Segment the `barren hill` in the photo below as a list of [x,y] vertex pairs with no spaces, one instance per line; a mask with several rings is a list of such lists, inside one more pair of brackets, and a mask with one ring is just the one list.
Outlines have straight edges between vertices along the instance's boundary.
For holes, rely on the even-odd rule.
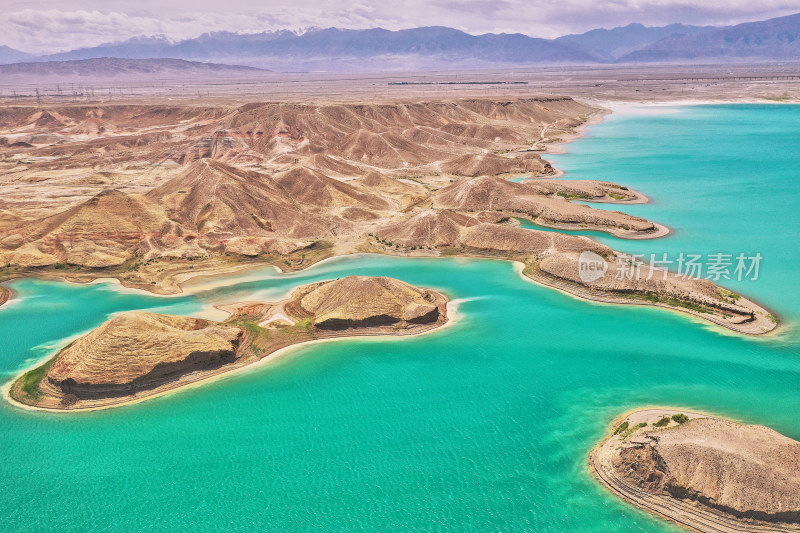
[[0,261],[29,267],[70,263],[96,267],[106,267],[120,265],[132,256],[131,248],[150,235],[168,231],[169,223],[161,206],[148,198],[136,195],[130,195],[114,190],[106,190],[85,202],[65,211],[34,222],[24,221],[0,234]]
[[[622,255],[587,238],[517,227],[519,217],[553,229],[606,231],[622,238],[657,238],[669,233],[663,225],[617,211],[596,209],[573,201],[640,203],[648,199],[622,185],[608,182],[552,180],[554,170],[535,150],[569,136],[597,110],[568,98],[542,98],[433,100],[353,103],[258,103],[241,106],[96,106],[12,107],[0,116],[0,266],[7,266],[6,277],[22,276],[32,272],[78,280],[115,276],[125,284],[162,293],[176,293],[183,279],[268,262],[284,270],[302,269],[326,257],[358,252],[436,256],[462,254],[509,259],[525,263],[525,276],[580,296],[612,302],[657,305],[681,310],[739,331],[762,334],[775,328],[774,318],[760,306],[704,280],[653,279],[639,280],[605,278],[587,282],[578,277],[580,252],[591,251],[611,263],[626,261]],[[524,184],[509,180],[523,176]]]
[[274,179],[291,199],[301,205],[320,208],[331,208],[351,206],[357,206],[375,209],[390,209],[390,204],[372,192],[360,190],[348,183],[333,179],[319,172],[303,167],[298,167]]
[[312,323],[318,327],[328,329],[342,329],[361,326],[373,326],[390,325],[402,322],[414,324],[422,324],[436,321],[439,317],[436,295],[432,292],[419,289],[399,280],[385,277],[350,276],[336,280],[312,285],[293,295],[300,307],[314,317]]
[[591,463],[599,479],[623,498],[698,531],[707,532],[730,531],[771,532],[800,530],[800,444],[764,426],[746,425],[723,419],[694,413],[685,414],[675,410],[649,409],[629,414],[611,436],[592,452]]
[[220,326],[208,321],[191,318],[135,311],[120,314],[78,340],[60,353],[50,368],[47,377],[48,385],[59,388],[64,393],[82,397],[113,396],[132,393],[155,386],[163,381],[190,370],[213,368],[232,361],[242,335],[241,328]]
[[[438,191],[434,196],[434,204],[441,208],[460,210],[498,209],[523,213],[545,226],[566,226],[576,224],[586,224],[615,231],[619,230],[639,232],[655,231],[655,226],[651,222],[616,211],[599,211],[583,205],[570,203],[564,196],[552,196],[550,181],[541,187],[511,182],[507,180],[484,176],[468,179],[460,180]],[[574,191],[584,191],[586,187],[596,191],[596,184],[572,184],[567,185]]]
[[187,230],[212,237],[265,235],[295,238],[324,236],[329,233],[333,223],[310,213],[304,212],[287,192],[271,178],[257,172],[244,170],[212,159],[200,159],[190,165],[179,175],[149,192],[146,196],[165,205],[170,217]]

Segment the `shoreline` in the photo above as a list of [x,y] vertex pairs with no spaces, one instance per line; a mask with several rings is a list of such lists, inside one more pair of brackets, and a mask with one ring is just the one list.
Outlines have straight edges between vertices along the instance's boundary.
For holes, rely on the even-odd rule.
[[[601,102],[592,102],[587,99],[580,99],[586,102],[591,106],[596,108],[596,111],[588,115],[586,120],[581,124],[575,127],[575,131],[552,143],[547,144],[541,154],[546,155],[550,154],[563,155],[567,153],[566,146],[583,137],[587,134],[587,130],[592,126],[602,123],[608,115],[613,114],[613,109],[605,105]],[[567,174],[563,170],[554,167],[555,173],[545,177],[548,179],[555,178],[559,178]]]
[[[521,278],[525,280],[575,298],[582,301],[607,305],[639,305],[675,311],[703,326],[711,324],[721,328],[726,332],[752,338],[773,337],[784,329],[780,315],[746,297],[745,300],[776,319],[775,326],[764,332],[756,332],[738,328],[721,320],[717,320],[687,308],[673,306],[660,302],[651,302],[620,297],[599,295],[587,288],[583,288],[567,281],[557,284],[541,279],[527,276],[522,272],[527,265],[518,258],[470,254],[452,256],[432,255],[397,255],[374,252],[354,252],[327,257],[311,264],[300,270],[286,272],[273,265],[266,263],[259,265],[250,265],[252,270],[269,267],[275,268],[278,276],[290,276],[295,273],[307,272],[317,266],[332,261],[372,255],[404,259],[450,259],[458,257],[468,259],[504,261],[514,264]],[[165,295],[150,292],[144,289],[123,286],[114,278],[103,278],[84,283],[64,281],[81,285],[96,283],[111,282],[115,290],[135,293],[141,291],[149,295],[161,298],[169,298],[200,293],[206,290],[231,286],[242,281],[229,278],[228,273],[221,271],[217,273],[204,273],[199,275],[209,283],[181,293]],[[214,308],[226,302],[209,302],[206,307]]]
[[675,520],[651,508],[626,498],[602,477],[595,462],[596,455],[615,433],[616,428],[628,417],[641,412],[679,412],[698,415],[699,417],[716,418],[721,418],[714,415],[692,410],[677,410],[673,407],[657,406],[646,406],[628,410],[613,419],[602,437],[592,448],[586,458],[585,464],[587,473],[609,494],[621,500],[625,503],[650,516],[654,515],[661,520],[676,524],[680,527],[687,528],[691,531],[699,532],[699,530]]
[[[238,280],[230,275],[231,265],[221,265],[216,268],[209,268],[203,272],[178,274],[175,278],[186,277],[175,282],[178,292],[167,294],[160,294],[143,287],[126,286],[120,279],[113,277],[96,278],[89,281],[70,281],[62,276],[46,274],[29,277],[43,279],[58,279],[65,282],[78,284],[111,283],[115,285],[114,290],[139,291],[162,297],[175,297],[233,285],[247,279],[246,272],[271,267],[279,274],[289,275],[294,272],[304,272],[325,261],[368,253],[398,257],[445,258],[441,255],[409,255],[401,256],[376,252],[365,252],[354,251],[330,256],[288,272],[271,263],[249,264],[233,268],[244,279]],[[735,333],[751,336],[760,336],[774,333],[778,328],[780,317],[766,308],[746,298],[756,309],[775,318],[775,326],[760,332],[750,331],[686,308],[667,305],[661,302],[646,302],[612,296],[604,297],[570,282],[553,283],[521,274],[523,278],[584,300],[608,304],[629,305],[647,305],[677,311],[694,318],[715,324]],[[550,146],[559,151],[568,144],[584,136],[589,128],[604,121],[607,116],[615,112],[615,108],[641,106],[646,104],[610,102],[605,101],[601,107],[598,103],[589,104],[596,108],[581,125],[577,126],[574,133],[548,146],[548,150],[543,153],[567,153],[549,150]],[[665,225],[653,222],[656,231],[646,234],[630,234],[622,230],[612,231],[564,225],[542,226],[551,229],[573,231],[600,231],[618,238],[633,240],[661,238],[672,234],[673,230]],[[460,257],[511,261],[515,264],[519,260],[514,257],[502,257],[474,254],[465,254]],[[634,190],[639,198],[633,202],[600,202],[605,203],[650,203],[650,198]],[[681,106],[700,105],[704,101],[682,101]],[[671,102],[658,103],[650,102],[651,106],[670,106]],[[557,176],[547,176],[547,178],[564,176],[564,171]],[[263,279],[254,276],[252,280]]]
[[732,104],[753,105],[765,104],[772,105],[796,105],[800,104],[800,100],[792,100],[778,101],[773,99],[761,98],[715,98],[660,100],[616,100],[583,98],[584,101],[591,102],[595,105],[611,109],[615,108],[646,107],[673,107]]
[[[47,281],[54,281],[79,286],[86,286],[104,284],[112,285],[114,290],[120,293],[135,294],[144,294],[161,298],[176,298],[242,282],[263,279],[259,277],[247,278],[246,272],[273,267],[278,274],[286,273],[275,265],[265,262],[263,263],[249,263],[238,268],[234,267],[232,273],[228,266],[216,268],[210,268],[206,271],[198,271],[196,274],[188,270],[185,274],[191,274],[184,279],[176,282],[178,292],[166,293],[157,292],[144,287],[126,285],[117,277],[106,275],[90,279],[86,281],[73,279],[69,279],[63,275],[49,272],[26,275],[22,275],[8,279],[0,283],[0,289],[7,283],[28,279]],[[225,284],[211,283],[207,285],[197,282],[206,279],[210,280],[223,278],[227,277],[234,281]],[[17,296],[11,287],[5,287]],[[0,306],[4,305],[0,301]]]
[[276,361],[305,346],[321,343],[363,339],[372,342],[401,341],[407,338],[419,337],[448,329],[461,320],[458,312],[459,304],[473,300],[473,298],[448,300],[446,304],[446,320],[440,324],[413,332],[396,334],[386,333],[367,333],[306,340],[279,348],[257,360],[227,369],[222,368],[183,382],[177,381],[154,393],[113,402],[103,405],[69,409],[36,406],[17,401],[11,395],[11,389],[18,379],[26,373],[42,365],[57,355],[57,351],[49,354],[32,365],[21,370],[1,388],[2,398],[17,409],[60,414],[90,412],[117,408],[139,403],[156,398],[163,397],[220,380]]
[[662,302],[653,302],[629,299],[619,296],[598,294],[589,289],[571,283],[565,280],[561,283],[550,282],[544,276],[538,277],[530,277],[522,272],[527,265],[519,261],[514,262],[521,265],[517,272],[522,278],[541,286],[556,290],[561,293],[575,298],[581,301],[605,305],[617,305],[621,306],[636,305],[658,308],[680,313],[704,326],[713,325],[724,328],[722,332],[716,329],[709,329],[718,333],[728,332],[751,338],[763,338],[775,336],[779,329],[780,321],[778,317],[767,309],[743,297],[747,301],[773,316],[778,320],[770,330],[758,333],[738,328],[733,325],[706,315],[688,308],[672,306]]

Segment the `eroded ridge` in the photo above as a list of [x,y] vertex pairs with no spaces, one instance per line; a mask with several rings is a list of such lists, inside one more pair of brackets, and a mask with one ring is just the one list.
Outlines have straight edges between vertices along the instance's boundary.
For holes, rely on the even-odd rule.
[[[540,153],[549,144],[567,139],[598,110],[567,98],[523,98],[504,100],[477,99],[353,104],[250,104],[238,107],[70,106],[48,109],[12,108],[0,120],[0,281],[29,275],[54,276],[80,282],[113,276],[125,285],[164,294],[181,292],[180,284],[191,277],[224,273],[259,264],[272,264],[285,271],[305,268],[324,258],[360,252],[436,257],[458,254],[521,261],[526,277],[587,299],[616,303],[655,305],[685,312],[742,333],[761,334],[775,329],[778,320],[758,304],[704,280],[680,278],[668,272],[633,280],[614,274],[621,254],[590,239],[514,226],[521,217],[545,228],[603,231],[626,239],[659,238],[670,231],[660,224],[621,212],[596,209],[577,202],[643,203],[647,197],[622,185],[596,180],[560,181]],[[593,252],[613,266],[605,277],[587,282],[579,276],[581,253]],[[526,178],[521,184],[507,179],[521,175]]]
[[147,398],[252,364],[266,358],[283,348],[308,341],[370,335],[412,335],[429,331],[445,324],[448,319],[446,295],[431,289],[421,289],[395,279],[382,277],[351,276],[340,279],[316,283],[298,288],[286,299],[278,302],[249,302],[219,306],[232,316],[222,322],[139,311],[121,313],[67,346],[46,363],[23,374],[11,385],[10,396],[14,401],[34,407],[63,410],[109,407]]
[[597,478],[617,495],[646,510],[667,518],[687,528],[705,533],[734,532],[777,532],[800,531],[800,443],[763,426],[747,425],[707,415],[670,409],[647,409],[634,412],[620,419],[608,437],[591,452],[590,465]]

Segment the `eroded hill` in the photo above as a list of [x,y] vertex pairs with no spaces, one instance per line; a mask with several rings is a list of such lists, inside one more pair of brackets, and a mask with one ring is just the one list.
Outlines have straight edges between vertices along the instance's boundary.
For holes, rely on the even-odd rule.
[[438,291],[416,287],[396,279],[383,277],[349,276],[344,278],[320,282],[298,288],[286,299],[276,302],[246,302],[218,306],[231,314],[224,322],[138,311],[125,312],[115,316],[61,350],[48,361],[20,376],[11,387],[10,395],[16,402],[35,407],[63,410],[109,407],[143,399],[255,363],[286,347],[315,340],[354,336],[419,334],[444,325],[448,321],[447,297]]
[[[357,252],[426,256],[471,255],[515,260],[525,264],[524,274],[537,281],[590,299],[663,306],[687,312],[740,332],[761,333],[775,329],[775,320],[766,310],[705,280],[683,279],[671,274],[634,280],[613,275],[623,256],[589,238],[517,227],[521,218],[547,228],[599,230],[624,238],[658,238],[669,231],[655,222],[616,211],[595,209],[577,202],[641,203],[647,197],[620,184],[596,181],[560,181],[540,153],[548,144],[566,139],[597,110],[568,98],[528,98],[506,100],[476,99],[351,104],[275,103],[250,104],[239,107],[71,106],[44,109],[16,107],[0,114],[0,257],[3,279],[33,274],[83,280],[114,276],[126,285],[163,293],[180,292],[179,282],[192,276],[230,271],[255,264],[271,263],[284,270],[304,268],[323,258]],[[612,265],[606,277],[586,282],[579,277],[580,253],[590,251]],[[524,184],[508,180],[519,175],[529,178]]]
[[612,435],[592,451],[590,463],[598,479],[618,495],[644,509],[666,517],[690,529],[703,532],[736,531],[761,532],[800,531],[800,443],[763,426],[747,425],[715,417],[669,409],[647,409],[630,413],[616,427]]

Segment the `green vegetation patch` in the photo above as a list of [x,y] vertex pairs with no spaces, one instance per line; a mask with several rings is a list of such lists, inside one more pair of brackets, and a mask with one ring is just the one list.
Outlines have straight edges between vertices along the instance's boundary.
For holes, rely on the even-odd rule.
[[690,421],[689,420],[688,416],[682,413],[678,413],[680,414],[676,414],[672,415],[671,419],[677,423],[682,424],[688,421]]
[[590,199],[591,197],[590,195],[582,193],[572,193],[558,192],[557,195],[569,200],[578,199]]
[[298,343],[317,338],[312,326],[312,322],[310,318],[297,321],[294,325],[288,326],[273,330],[261,327],[249,317],[238,317],[224,323],[242,328],[245,332],[249,343],[248,347],[251,352],[259,357],[280,347]]
[[55,356],[52,359],[20,376],[12,389],[16,389],[22,392],[28,398],[32,400],[38,400],[41,393],[39,385],[46,375],[56,358]]
[[729,290],[720,287],[719,292],[722,297],[731,303],[736,303],[741,297],[741,295]]
[[663,427],[669,424],[672,419],[668,416],[664,416],[659,420],[657,421],[652,424],[656,427]]
[[698,303],[682,300],[672,297],[663,297],[653,293],[645,293],[641,294],[631,293],[618,293],[622,296],[633,299],[643,300],[654,303],[661,303],[673,307],[679,307],[703,313],[713,313],[714,309]]
[[626,441],[630,436],[638,430],[647,426],[648,425],[646,422],[642,422],[621,431],[621,438]]

